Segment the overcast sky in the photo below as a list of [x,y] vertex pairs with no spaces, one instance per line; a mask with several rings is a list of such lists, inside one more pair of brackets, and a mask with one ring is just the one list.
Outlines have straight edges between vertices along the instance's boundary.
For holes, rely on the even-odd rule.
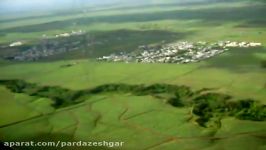
[[5,12],[3,11],[10,12],[16,12],[28,10],[36,10],[41,9],[39,10],[51,9],[51,8],[55,9],[59,9],[66,6],[71,6],[79,1],[79,3],[81,3],[81,1],[87,2],[85,1],[90,1],[90,0],[0,0],[0,11]]
[[48,9],[46,10],[53,9],[59,9],[67,7],[69,8],[85,6],[90,5],[109,4],[112,3],[119,3],[138,4],[150,3],[154,4],[156,3],[175,2],[195,1],[204,1],[202,0],[0,0],[0,12],[16,12],[28,10],[43,10]]

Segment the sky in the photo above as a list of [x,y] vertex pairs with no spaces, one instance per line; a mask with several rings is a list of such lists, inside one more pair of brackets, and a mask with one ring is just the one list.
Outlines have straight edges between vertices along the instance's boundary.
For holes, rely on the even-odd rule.
[[[90,3],[96,2],[96,0],[0,0],[0,8],[7,10],[15,10],[32,9],[39,9],[54,8],[58,8],[68,6],[72,6],[77,4],[80,3],[80,4],[85,3],[92,2]],[[98,1],[102,1],[100,0],[99,0]]]
[[85,4],[92,4],[92,5],[100,3],[107,3],[111,1],[118,1],[116,0],[0,0],[0,11],[5,11],[10,12],[15,11],[20,12],[18,11],[32,10],[36,10],[41,9],[39,10],[48,9],[58,9],[66,7],[74,7],[81,6]]
[[0,0],[0,12],[17,12],[29,10],[45,10],[56,9],[69,8],[86,6],[91,5],[96,6],[94,5],[107,4],[125,3],[130,4],[147,4],[174,2],[198,1],[204,1],[202,0]]

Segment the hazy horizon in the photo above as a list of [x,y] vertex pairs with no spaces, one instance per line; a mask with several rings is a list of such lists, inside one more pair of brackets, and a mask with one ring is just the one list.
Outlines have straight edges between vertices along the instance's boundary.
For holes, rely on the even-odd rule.
[[180,3],[193,2],[197,2],[208,1],[206,0],[170,0],[166,1],[162,0],[145,0],[147,1],[139,0],[100,0],[102,1],[94,0],[44,0],[2,0],[4,1],[0,1],[0,13],[19,12],[37,10],[46,10],[44,11],[51,10],[58,10],[65,9],[69,8],[69,9],[73,8],[77,8],[89,6],[106,5],[116,4],[131,5],[153,4],[168,3]]

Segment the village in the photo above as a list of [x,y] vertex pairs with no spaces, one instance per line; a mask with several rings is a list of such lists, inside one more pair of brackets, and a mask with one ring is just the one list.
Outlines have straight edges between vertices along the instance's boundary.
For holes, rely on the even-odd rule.
[[[218,55],[227,51],[231,48],[243,48],[258,47],[263,45],[261,43],[249,42],[222,41],[214,42],[216,43],[198,41],[200,42],[193,42],[183,41],[167,44],[145,45],[138,46],[133,52],[126,53],[122,51],[117,54],[113,54],[97,58],[98,61],[119,62],[123,62],[127,63],[131,62],[148,63],[187,63],[196,62]],[[84,33],[80,31],[75,32],[73,31],[68,34],[64,33],[56,35],[57,40],[43,38],[38,44],[32,46],[28,49],[16,54],[16,55],[7,58],[7,59],[19,61],[35,61],[47,57],[55,55],[72,51],[79,50],[86,45],[86,47],[90,46],[93,44],[100,44],[100,41],[92,43],[88,43],[81,38],[83,37],[79,35]],[[18,41],[17,42],[11,43],[8,47],[19,47],[25,43]],[[71,35],[71,38],[67,37]]]
[[42,58],[58,54],[64,53],[69,51],[78,50],[79,48],[80,42],[78,41],[69,42],[65,42],[53,40],[49,40],[45,41],[42,41],[42,43],[35,45],[28,49],[19,53],[11,58],[12,60],[21,61],[33,61],[38,60]]
[[[19,61],[35,61],[46,57],[55,55],[71,51],[79,50],[81,46],[83,46],[82,40],[82,36],[86,33],[81,30],[77,30],[79,31],[72,31],[68,33],[63,33],[57,34],[53,36],[42,35],[42,39],[36,44],[34,44],[29,48],[13,56],[8,56],[6,59],[14,60]],[[26,42],[22,41],[17,41],[12,43],[11,44],[10,42],[9,47],[19,47],[27,44]]]
[[196,62],[212,57],[223,53],[231,48],[243,48],[258,47],[263,45],[261,43],[249,42],[244,42],[224,41],[220,41],[215,43],[201,42],[203,41],[195,42],[196,43],[184,41],[182,42],[178,42],[164,45],[160,46],[153,46],[143,45],[138,47],[139,53],[126,53],[122,52],[119,54],[112,54],[108,56],[104,56],[96,59],[100,61],[117,62],[123,62],[130,63],[128,62],[150,63],[176,63],[178,64],[183,63],[187,63]]

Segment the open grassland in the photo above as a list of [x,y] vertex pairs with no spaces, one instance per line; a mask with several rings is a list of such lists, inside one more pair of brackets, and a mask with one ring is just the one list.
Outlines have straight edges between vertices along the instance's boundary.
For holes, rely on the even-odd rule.
[[[136,148],[136,142],[140,149],[230,149],[249,149],[251,148],[264,149],[265,145],[265,121],[240,120],[232,117],[223,117],[218,128],[214,126],[201,127],[191,115],[191,107],[174,107],[155,97],[150,95],[141,95],[137,96],[129,93],[100,93],[86,98],[85,101],[74,105],[56,109],[52,105],[52,101],[48,98],[43,98],[26,95],[22,93],[18,94],[12,92],[1,85],[1,116],[8,116],[1,120],[1,125],[0,132],[4,140],[50,140],[90,141],[100,141],[105,140],[126,142],[122,149],[132,149]],[[45,86],[58,86],[74,90],[92,89],[103,84],[110,84],[123,83],[131,85],[135,85],[140,84],[149,85],[157,83],[164,83],[176,85],[186,85],[197,91],[206,87],[212,92],[232,95],[234,100],[245,99],[251,98],[257,100],[264,104],[266,95],[265,91],[266,75],[265,69],[261,67],[261,60],[266,58],[265,48],[258,48],[256,49],[235,49],[221,55],[199,63],[172,65],[174,64],[156,64],[112,63],[96,62],[92,60],[74,60],[50,62],[28,63],[2,63],[0,67],[1,71],[0,76],[1,79],[19,79]],[[74,61],[76,65],[68,66],[66,64],[73,64]],[[17,111],[10,111],[12,107]]]
[[[101,42],[105,44],[83,47],[76,51],[53,56],[42,62],[10,62],[0,59],[0,81],[19,79],[28,83],[37,84],[37,89],[31,87],[27,89],[23,84],[16,85],[26,91],[10,87],[0,84],[0,141],[25,141],[29,140],[62,141],[121,141],[126,143],[120,149],[133,150],[137,149],[154,150],[177,150],[205,149],[210,150],[246,150],[255,149],[262,150],[266,148],[265,108],[266,100],[266,71],[265,67],[266,53],[266,35],[265,4],[261,3],[233,2],[235,3],[221,3],[186,5],[155,5],[147,7],[112,8],[79,13],[79,12],[62,14],[42,14],[21,18],[4,17],[0,19],[0,44],[4,45],[14,41],[25,40],[29,45],[38,42],[44,33],[49,36],[81,29],[87,32],[83,37],[90,39],[92,43]],[[183,64],[153,64],[96,62],[94,57],[121,51],[132,51],[140,45],[149,44],[168,43],[181,40],[196,41],[211,41],[228,40],[261,42],[264,46],[256,48],[236,48],[214,57],[197,63]],[[173,93],[165,93],[157,94],[151,93],[140,95],[129,92],[114,91],[110,92],[100,92],[82,97],[82,101],[66,103],[60,101],[62,97],[67,99],[69,94],[85,90],[98,89],[107,85],[142,86],[157,85],[164,85],[185,86],[190,88],[193,92],[202,90],[202,94],[215,93],[231,96],[232,106],[237,105],[240,99],[249,108],[239,112],[243,116],[225,115],[212,108],[220,105],[219,99],[214,98],[214,101],[207,102],[208,107],[192,111],[201,107],[195,104],[186,105],[186,99],[180,103],[174,101],[179,99],[177,95],[170,105],[168,99],[173,97]],[[1,49],[0,55],[16,52],[16,49],[7,50]],[[250,104],[253,100],[257,101],[261,105]],[[208,118],[200,118],[201,114],[200,110],[204,110],[203,116]],[[246,114],[250,114],[257,119],[250,119]],[[54,103],[55,99],[59,101],[58,106]],[[105,147],[97,149],[110,149]],[[212,113],[211,118],[208,113]],[[93,59],[84,59],[90,57]],[[203,124],[207,121],[207,125]]]
[[[265,69],[261,66],[261,62],[266,59],[266,53],[264,48],[256,48],[252,49],[235,49],[223,54],[199,63],[185,64],[178,65],[170,64],[145,64],[131,63],[127,64],[123,63],[112,63],[96,62],[92,60],[74,60],[45,63],[23,63],[6,65],[2,65],[1,68],[0,79],[22,79],[30,82],[39,83],[43,85],[55,85],[72,89],[79,89],[92,88],[101,85],[111,83],[145,84],[164,83],[186,85],[196,89],[207,88],[214,88],[217,90],[233,95],[245,98],[254,98],[265,102],[265,85],[266,81],[265,74]],[[66,68],[63,66],[74,62],[77,64]]]
[[[230,117],[222,119],[222,127],[218,130],[215,128],[206,128],[198,126],[197,123],[191,120],[190,108],[175,108],[149,96],[136,96],[120,94],[95,96],[80,104],[47,113],[47,112],[32,118],[25,119],[20,122],[16,122],[0,129],[1,134],[4,140],[12,141],[17,140],[25,141],[26,140],[34,140],[55,141],[59,140],[66,141],[103,141],[122,141],[126,143],[121,149],[135,149],[138,142],[138,149],[206,149],[249,149],[255,147],[259,149],[265,147],[265,138],[262,137],[265,135],[265,122],[258,122],[242,120],[238,120]],[[32,112],[36,111],[32,108]],[[243,142],[248,140],[250,142]]]

